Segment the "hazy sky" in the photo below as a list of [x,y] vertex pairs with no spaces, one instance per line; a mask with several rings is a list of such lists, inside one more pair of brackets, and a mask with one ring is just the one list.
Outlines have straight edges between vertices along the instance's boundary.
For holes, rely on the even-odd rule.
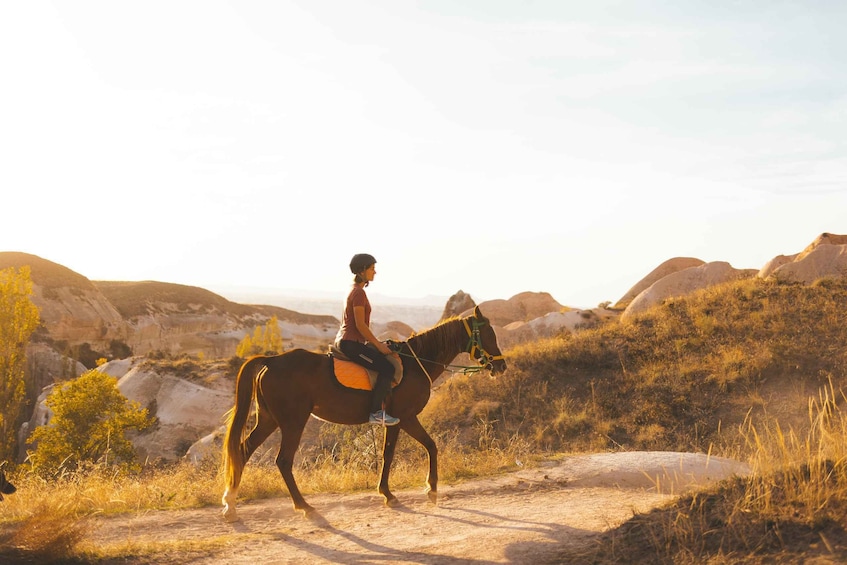
[[661,262],[679,256],[729,262],[736,268],[759,268],[775,255],[799,252],[821,232],[847,232],[847,3],[752,1],[366,1],[25,1],[0,3],[0,184],[2,208],[0,251],[24,251],[61,264],[93,280],[156,280],[210,288],[270,288],[346,292],[349,257],[360,251],[376,255],[378,276],[370,291],[399,297],[448,296],[461,289],[479,301],[546,290],[564,305],[587,307],[616,300]]

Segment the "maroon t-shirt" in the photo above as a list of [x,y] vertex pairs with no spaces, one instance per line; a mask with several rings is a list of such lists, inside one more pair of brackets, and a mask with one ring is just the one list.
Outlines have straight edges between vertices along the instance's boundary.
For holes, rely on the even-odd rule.
[[357,330],[355,319],[354,308],[359,306],[364,307],[365,323],[369,326],[370,322],[371,308],[368,298],[363,287],[354,284],[346,299],[340,328],[335,341],[346,340],[351,340],[364,343],[368,340]]

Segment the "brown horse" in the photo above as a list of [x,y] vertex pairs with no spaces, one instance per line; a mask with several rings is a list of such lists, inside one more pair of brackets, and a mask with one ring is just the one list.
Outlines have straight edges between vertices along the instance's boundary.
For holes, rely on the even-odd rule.
[[[296,348],[277,356],[258,356],[248,359],[242,366],[237,377],[235,405],[228,414],[223,456],[227,488],[222,497],[224,517],[230,521],[237,519],[235,504],[243,470],[250,456],[277,428],[281,429],[282,437],[276,463],[288,489],[295,510],[308,514],[313,508],[307,504],[297,486],[292,471],[294,457],[310,414],[322,420],[339,424],[358,425],[368,422],[371,392],[343,387],[334,377],[332,357]],[[434,504],[437,500],[437,447],[417,418],[429,400],[432,384],[459,353],[465,351],[492,374],[504,372],[506,365],[498,346],[493,328],[477,307],[471,316],[450,319],[399,344],[399,352],[403,362],[403,378],[387,399],[387,412],[399,418],[399,424],[385,429],[381,475],[378,491],[390,507],[398,501],[389,489],[388,478],[399,434],[401,429],[423,445],[429,456],[429,470],[427,478],[428,497]],[[245,439],[245,429],[253,400],[256,407],[256,423]]]

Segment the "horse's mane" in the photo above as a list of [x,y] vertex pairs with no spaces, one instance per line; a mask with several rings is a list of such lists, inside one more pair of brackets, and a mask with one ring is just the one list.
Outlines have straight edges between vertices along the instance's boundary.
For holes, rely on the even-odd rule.
[[407,341],[413,345],[416,351],[423,351],[432,352],[448,350],[455,346],[456,332],[457,323],[461,322],[461,317],[455,316],[442,321],[435,326],[422,332],[411,335]]

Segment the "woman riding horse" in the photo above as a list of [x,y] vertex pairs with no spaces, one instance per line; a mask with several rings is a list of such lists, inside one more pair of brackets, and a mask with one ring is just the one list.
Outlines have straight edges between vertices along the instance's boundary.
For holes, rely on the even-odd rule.
[[371,254],[355,254],[350,263],[350,269],[354,276],[353,285],[346,298],[341,324],[336,339],[336,345],[348,359],[369,369],[377,372],[377,380],[374,386],[369,421],[386,426],[395,425],[400,421],[386,412],[382,404],[390,389],[395,371],[394,366],[386,357],[394,354],[387,345],[376,338],[370,328],[371,307],[365,289],[374,279],[376,272],[375,268],[376,260]]
[[[327,422],[352,425],[369,422],[372,392],[343,387],[335,378],[332,358],[328,355],[295,349],[275,356],[258,356],[248,359],[242,366],[237,377],[235,406],[229,411],[223,458],[226,480],[226,489],[222,498],[226,520],[237,520],[235,502],[244,467],[252,454],[277,428],[281,429],[282,437],[276,463],[288,489],[295,510],[308,514],[313,508],[307,504],[298,488],[292,472],[294,457],[310,414]],[[488,319],[476,307],[471,315],[449,319],[398,344],[403,366],[403,379],[387,398],[386,407],[400,422],[385,429],[382,467],[378,490],[387,505],[394,505],[397,499],[389,490],[388,478],[400,430],[405,431],[427,450],[429,461],[427,483],[429,501],[437,502],[437,447],[417,418],[429,400],[433,382],[448,368],[455,357],[464,351],[492,374],[504,372],[506,364],[497,344],[495,332]],[[251,406],[256,403],[256,423],[247,436],[245,430]]]

